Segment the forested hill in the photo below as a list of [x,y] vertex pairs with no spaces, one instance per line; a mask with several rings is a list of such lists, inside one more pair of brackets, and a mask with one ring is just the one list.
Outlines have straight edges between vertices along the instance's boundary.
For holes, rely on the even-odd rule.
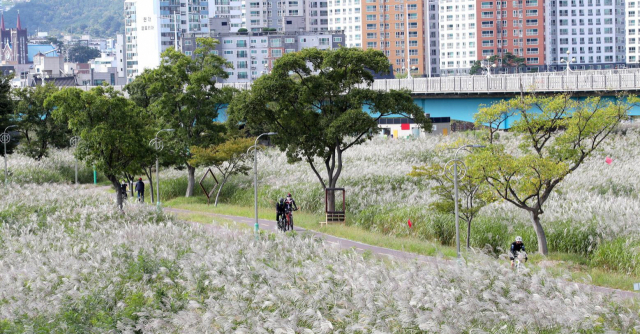
[[59,33],[88,34],[92,36],[113,37],[117,33],[124,33],[123,0],[32,0],[28,2],[17,3],[11,10],[5,13],[5,25],[7,29],[16,27],[17,10],[20,14],[22,27],[28,29],[30,35],[37,31],[48,31],[50,35]]

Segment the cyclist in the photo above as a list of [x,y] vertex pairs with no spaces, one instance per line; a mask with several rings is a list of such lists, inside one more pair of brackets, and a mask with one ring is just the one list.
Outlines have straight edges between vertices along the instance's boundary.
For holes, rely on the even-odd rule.
[[280,198],[278,202],[276,202],[276,212],[277,210],[276,218],[276,222],[279,222],[281,217],[284,217],[285,213],[285,200],[284,198]]
[[521,251],[525,254],[525,263],[527,260],[525,246],[522,240],[522,236],[517,236],[515,240],[516,241],[511,244],[510,253],[511,267],[513,267],[514,265],[515,256],[516,258]]
[[285,208],[285,215],[289,215],[289,220],[286,220],[285,225],[285,232],[288,228],[293,229],[293,216],[291,212],[298,210],[297,206],[290,193],[289,193],[286,198],[284,202]]
[[286,209],[290,211],[294,211],[298,210],[297,206],[294,199],[292,197],[291,193],[289,193],[286,198],[284,202],[285,206],[285,210]]

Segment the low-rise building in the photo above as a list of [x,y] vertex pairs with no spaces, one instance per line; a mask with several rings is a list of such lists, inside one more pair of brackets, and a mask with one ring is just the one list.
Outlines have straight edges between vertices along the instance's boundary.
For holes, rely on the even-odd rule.
[[432,127],[431,132],[425,132],[412,118],[402,117],[383,117],[378,120],[378,126],[381,130],[381,135],[387,136],[393,138],[417,138],[428,134],[441,135],[448,135],[451,131],[451,122],[450,117],[431,117]]
[[220,33],[216,32],[205,34],[184,34],[182,42],[182,50],[186,55],[193,56],[193,52],[196,48],[196,39],[202,37],[209,37],[217,39],[219,43],[216,48],[215,52],[234,65],[228,71],[229,77],[221,82],[251,82],[261,75],[269,72],[275,60],[287,53],[299,51],[306,48],[315,48],[323,50],[338,49],[344,42],[345,36],[343,31],[292,31],[283,33],[279,32]]

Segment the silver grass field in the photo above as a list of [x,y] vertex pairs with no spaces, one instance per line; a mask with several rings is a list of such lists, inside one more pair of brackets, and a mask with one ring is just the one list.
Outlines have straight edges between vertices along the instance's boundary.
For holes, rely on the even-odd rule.
[[304,235],[264,234],[258,242],[251,233],[209,225],[191,225],[157,213],[153,207],[130,204],[121,212],[113,209],[113,201],[100,189],[53,184],[23,186],[14,184],[0,191],[0,332],[129,333],[415,333],[521,333],[632,332],[640,330],[637,304],[617,301],[579,289],[578,285],[554,279],[542,272],[525,272],[518,276],[506,266],[480,254],[470,265],[457,265],[444,260],[434,264],[381,261],[353,251],[338,249],[320,240]]

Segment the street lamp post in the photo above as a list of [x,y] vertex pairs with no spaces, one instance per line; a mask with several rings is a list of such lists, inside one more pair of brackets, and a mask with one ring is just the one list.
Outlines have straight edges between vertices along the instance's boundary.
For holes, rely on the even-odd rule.
[[495,68],[498,66],[495,63],[491,64],[490,61],[491,56],[486,56],[485,61],[486,59],[486,64],[483,64],[483,67],[485,67],[487,71],[487,77],[490,77],[490,70],[492,67]]
[[254,150],[254,200],[255,220],[254,229],[255,237],[257,240],[258,236],[259,227],[258,218],[258,202],[257,169],[257,143],[260,137],[265,136],[269,136],[276,135],[278,132],[271,132],[265,133],[259,135],[256,139],[253,146]]
[[156,183],[157,205],[157,209],[160,210],[161,206],[159,191],[159,157],[158,153],[163,149],[164,145],[161,139],[157,138],[161,132],[172,132],[176,130],[172,129],[162,129],[156,133],[155,138],[150,141],[149,145],[156,150]]
[[10,134],[6,131],[10,128],[17,127],[17,125],[10,125],[12,126],[8,126],[0,136],[0,140],[3,144],[4,148],[4,155],[5,175],[5,185],[7,184],[8,180],[8,174],[7,159],[6,144],[10,142],[11,138]]
[[571,53],[569,50],[566,51],[567,57],[565,60],[564,58],[559,61],[566,64],[566,69],[567,75],[571,72],[570,65],[571,63],[575,63],[576,62],[576,58],[574,57],[572,58],[570,57]]
[[[77,136],[75,136],[70,139],[70,146],[74,148],[75,149],[80,141],[81,138]],[[78,160],[76,155],[75,160],[75,181],[76,187],[78,184]]]
[[[447,162],[445,166],[445,173],[451,173],[451,168],[453,169],[452,173],[454,184],[454,204],[455,218],[456,238],[456,242],[457,258],[460,259],[460,239],[459,226],[458,191],[458,184],[459,174],[461,174],[460,179],[464,178],[466,174],[466,165],[462,161],[457,158],[458,153],[461,149],[474,148],[481,148],[486,147],[481,145],[472,145],[468,144],[457,148],[453,159]],[[458,169],[458,164],[462,165],[460,171]]]

